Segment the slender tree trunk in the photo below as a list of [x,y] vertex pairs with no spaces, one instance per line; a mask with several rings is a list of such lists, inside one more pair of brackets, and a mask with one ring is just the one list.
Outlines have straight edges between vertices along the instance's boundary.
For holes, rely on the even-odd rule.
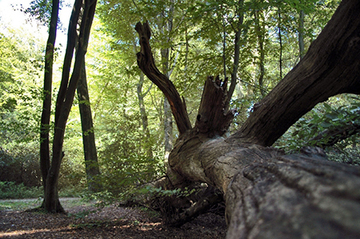
[[241,33],[243,29],[242,25],[243,25],[244,14],[244,10],[243,8],[244,2],[243,0],[239,0],[237,7],[237,11],[238,19],[234,42],[234,54],[233,59],[234,57],[233,68],[231,74],[231,80],[227,97],[226,101],[225,108],[227,111],[229,109],[230,101],[236,86],[237,82],[238,74],[237,76],[239,66],[240,56],[240,43]]
[[299,52],[300,60],[304,57],[305,53],[304,38],[304,20],[305,16],[304,15],[304,11],[302,10],[300,10],[299,15],[299,28],[298,32],[299,46]]
[[142,91],[144,80],[144,75],[145,74],[141,73],[139,78],[139,82],[137,86],[137,93],[139,105],[140,113],[141,118],[142,126],[144,133],[146,133],[148,129],[148,120],[145,107],[144,100],[144,96]]
[[[169,102],[165,96],[164,98],[163,108],[164,112],[164,139],[165,161],[167,161],[170,153],[173,147],[173,122],[171,108]],[[161,53],[162,71],[166,72],[166,76],[169,77],[168,73],[169,71],[169,49],[167,48],[165,49],[161,49]]]
[[164,125],[165,143],[164,147],[165,151],[165,158],[167,162],[168,158],[168,157],[173,147],[173,126],[171,110],[170,105],[167,99],[165,97],[164,100]]
[[54,52],[54,48],[56,37],[59,7],[59,0],[54,0],[52,3],[52,10],[49,29],[49,36],[47,41],[45,57],[45,70],[44,74],[43,99],[43,105],[41,118],[40,131],[40,165],[42,176],[43,181],[44,193],[46,192],[46,182],[50,165],[50,152],[49,143],[50,145],[49,136],[50,127],[51,105],[52,83],[53,64]]
[[[172,114],[170,106],[168,99],[165,96],[164,99],[163,107],[164,113],[164,147],[165,153],[165,165],[167,165],[168,158],[171,151],[173,147],[173,123]],[[167,48],[168,49],[163,49],[161,50],[161,54],[163,65],[163,72],[166,72],[167,77],[169,77],[168,73],[169,69],[168,63],[169,59],[169,49]]]
[[281,10],[279,5],[278,10],[278,29],[279,45],[279,78],[282,79],[283,77],[283,72],[282,74],[283,69],[282,64],[283,58],[282,60],[283,50],[282,36],[281,29]]
[[259,17],[260,11],[255,11],[255,27],[258,40],[259,48],[258,50],[260,54],[259,59],[259,86],[262,97],[264,97],[266,92],[264,88],[264,82],[263,84],[265,72],[265,62],[264,64],[265,58],[264,44],[265,36],[265,32],[260,22],[260,15]]
[[[223,59],[223,70],[224,78],[227,78],[226,61],[226,36],[227,32],[226,31],[226,25],[224,17],[226,16],[220,16],[222,17],[223,29],[223,57],[222,55]],[[221,4],[221,9],[223,8],[223,4]]]
[[89,96],[86,77],[85,59],[84,58],[81,75],[77,87],[77,92],[79,103],[79,107],[81,120],[82,130],[83,144],[84,152],[85,164],[88,186],[89,191],[94,192],[100,191],[102,187],[100,182],[95,178],[100,175],[100,171],[98,162],[96,146],[95,141],[95,135],[94,130]]
[[[165,148],[165,160],[167,161],[169,155],[173,147],[173,122],[171,110],[171,107],[167,98],[165,96],[164,101],[164,106],[163,104],[164,113],[164,132],[165,140],[164,144]],[[169,48],[163,48],[165,49],[161,49],[161,54],[162,70],[168,78],[170,77],[169,60],[169,55],[170,51]],[[173,21],[172,23],[173,6],[173,2],[171,2],[171,5],[167,16],[166,17],[164,12],[163,15],[163,19],[162,19],[164,22],[162,28],[162,32],[165,33],[165,32],[169,33],[172,31],[172,27]]]
[[60,113],[65,97],[69,81],[71,69],[71,65],[76,45],[78,41],[77,29],[78,23],[80,16],[80,12],[83,5],[82,0],[75,0],[70,19],[68,29],[67,41],[67,45],[65,53],[63,65],[62,76],[60,86],[58,93],[56,102],[55,117],[55,125],[57,123]]
[[139,82],[137,86],[137,93],[139,105],[141,121],[142,125],[143,132],[146,138],[145,139],[145,145],[141,145],[145,148],[146,148],[147,154],[147,158],[153,158],[153,154],[151,146],[150,137],[150,133],[148,127],[148,120],[145,106],[144,102],[144,98],[150,90],[151,86],[149,88],[147,92],[143,93],[142,88],[143,90],[143,85],[145,78],[143,73],[141,73],[140,76]]

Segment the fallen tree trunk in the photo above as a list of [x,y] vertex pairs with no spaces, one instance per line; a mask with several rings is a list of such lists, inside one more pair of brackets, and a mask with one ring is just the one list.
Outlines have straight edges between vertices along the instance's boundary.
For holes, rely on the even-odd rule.
[[[179,150],[175,148],[171,155],[171,165],[172,169],[182,174],[183,178],[203,181],[221,189],[225,196],[226,202],[226,218],[229,225],[228,238],[360,238],[360,193],[358,189],[360,185],[360,171],[358,167],[353,167],[328,161],[315,151],[315,154],[301,155],[283,155],[281,151],[254,145],[229,144],[222,138],[211,140],[196,146],[201,141],[195,137],[178,146],[187,150]],[[198,148],[191,152],[191,147]],[[196,170],[187,170],[190,168],[196,168]],[[195,162],[202,167],[197,166]]]
[[358,168],[354,168],[320,159],[316,159],[300,155],[292,155],[272,158],[262,162],[255,162],[245,167],[233,177],[233,181],[230,183],[226,197],[227,218],[229,225],[228,238],[360,238],[360,193],[358,189],[360,185],[360,172]]
[[360,168],[327,161],[318,150],[306,149],[302,155],[285,155],[282,151],[266,147],[271,145],[300,117],[318,103],[338,93],[360,93],[360,14],[360,2],[356,0],[345,0],[340,5],[333,17],[319,37],[310,48],[307,54],[295,69],[289,73],[269,95],[255,107],[254,111],[238,132],[228,138],[222,138],[233,116],[233,112],[224,112],[227,89],[226,82],[221,82],[217,79],[209,78],[205,85],[201,104],[195,125],[192,129],[189,125],[185,105],[174,87],[164,75],[159,72],[154,63],[149,43],[150,31],[148,24],[138,23],[136,27],[140,37],[141,51],[137,54],[139,67],[157,85],[169,87],[164,93],[173,105],[178,105],[177,110],[172,110],[176,120],[184,120],[177,123],[181,133],[169,157],[169,184],[173,187],[183,187],[194,182],[204,182],[221,190],[226,201],[226,218],[229,226],[227,238],[360,238],[360,194],[358,190],[360,183]]

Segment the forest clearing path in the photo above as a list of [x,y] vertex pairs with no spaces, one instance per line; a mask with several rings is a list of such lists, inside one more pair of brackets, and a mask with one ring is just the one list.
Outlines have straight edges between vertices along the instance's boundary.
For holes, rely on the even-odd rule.
[[0,238],[133,238],[137,239],[154,238],[200,238],[204,239],[219,238],[225,238],[226,228],[224,217],[212,213],[208,213],[200,216],[193,221],[185,224],[179,228],[175,228],[164,225],[160,217],[152,211],[138,208],[126,208],[115,205],[106,206],[102,208],[96,207],[94,203],[84,202],[78,198],[62,198],[61,201],[68,215],[62,214],[48,214],[36,212],[29,212],[22,210],[10,210],[2,206],[5,202],[18,203],[30,203],[30,205],[40,204],[42,200],[36,199],[26,199],[4,200],[0,200]]

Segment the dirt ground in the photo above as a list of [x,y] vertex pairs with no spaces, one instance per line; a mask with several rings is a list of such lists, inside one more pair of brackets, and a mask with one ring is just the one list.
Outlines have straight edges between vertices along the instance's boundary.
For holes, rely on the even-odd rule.
[[226,224],[223,217],[212,213],[208,213],[200,216],[191,222],[185,224],[179,228],[175,228],[169,227],[163,224],[161,219],[154,213],[150,211],[137,208],[125,208],[114,205],[100,209],[91,205],[83,205],[72,206],[67,208],[63,205],[69,215],[59,214],[48,214],[36,212],[17,211],[6,209],[0,210],[0,238],[98,238],[132,238],[136,239],[159,238],[194,238],[208,239],[212,238],[217,239],[225,238],[226,232]]

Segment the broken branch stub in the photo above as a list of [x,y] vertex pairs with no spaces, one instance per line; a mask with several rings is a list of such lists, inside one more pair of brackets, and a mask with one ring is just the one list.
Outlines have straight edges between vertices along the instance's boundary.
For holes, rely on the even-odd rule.
[[228,129],[232,120],[233,120],[235,111],[232,110],[225,112],[225,105],[227,97],[227,78],[223,82],[217,76],[214,82],[213,76],[210,76],[205,83],[200,105],[196,121],[195,127],[197,131],[204,134],[208,134],[208,137],[212,137],[215,135],[222,136]]

